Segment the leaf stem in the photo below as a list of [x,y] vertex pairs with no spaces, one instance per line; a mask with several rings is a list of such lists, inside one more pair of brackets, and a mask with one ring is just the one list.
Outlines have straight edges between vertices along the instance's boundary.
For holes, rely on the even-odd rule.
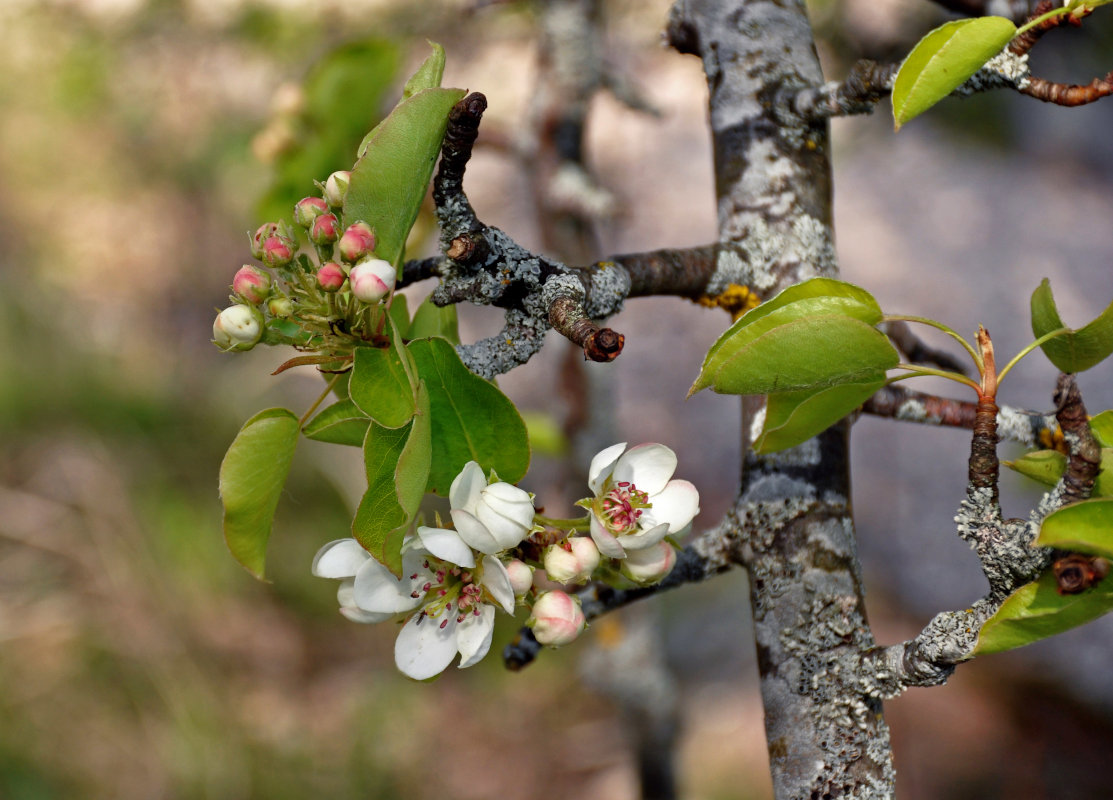
[[590,530],[590,514],[580,518],[571,519],[549,518],[539,514],[534,514],[535,523],[562,530],[574,530],[578,532],[586,532]]
[[1060,6],[1049,11],[1029,21],[1020,27],[1014,35],[1014,39],[1047,20],[1069,13],[1073,10],[1070,6]]
[[885,386],[896,382],[919,376],[929,376],[945,378],[971,387],[980,394],[981,390],[980,384],[964,375],[958,373],[917,365],[900,363],[894,368],[909,370],[909,374],[890,377],[886,377]]
[[1049,340],[1065,334],[1070,333],[1072,329],[1068,327],[1063,327],[1048,333],[1040,337],[1024,348],[1015,356],[1010,361],[998,374],[998,384],[1013,366],[1019,362],[1022,358],[1044,343]]
[[298,421],[298,426],[299,430],[305,425],[309,418],[316,410],[332,390],[335,385],[341,377],[341,373],[338,373],[330,379],[321,395],[317,399]]
[[884,315],[882,321],[904,321],[921,323],[937,329],[959,342],[970,355],[978,369],[979,374],[983,373],[984,367],[980,355],[972,345],[955,331],[943,323],[927,318],[911,315]]

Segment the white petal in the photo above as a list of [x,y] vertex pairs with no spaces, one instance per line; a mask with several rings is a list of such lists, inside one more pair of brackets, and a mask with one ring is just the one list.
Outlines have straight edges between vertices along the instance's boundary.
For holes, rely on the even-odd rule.
[[357,606],[365,611],[394,614],[412,610],[422,603],[422,597],[415,598],[411,597],[413,583],[408,578],[400,581],[383,566],[373,559],[369,559],[357,572],[355,578],[353,597]]
[[354,576],[359,568],[370,556],[354,538],[346,538],[329,542],[319,549],[312,562],[312,574],[318,577],[329,578],[349,578]]
[[639,521],[639,526],[650,527],[663,523],[669,523],[669,533],[676,533],[688,525],[699,511],[699,498],[698,491],[694,485],[684,480],[671,480],[662,491],[650,497],[652,507],[645,510]]
[[618,459],[612,474],[614,482],[630,482],[640,491],[653,495],[662,491],[675,471],[677,464],[677,457],[671,449],[663,445],[655,443],[648,443],[635,446]]
[[471,568],[475,566],[474,555],[470,547],[464,542],[459,533],[453,530],[425,527],[418,527],[418,535],[423,545],[432,555],[461,567]]
[[488,529],[474,516],[465,510],[453,508],[450,513],[457,531],[465,543],[482,553],[491,554],[503,549]]
[[449,497],[451,509],[462,509],[474,514],[475,505],[478,501],[481,490],[487,486],[487,481],[480,466],[475,461],[469,461],[451,483]]
[[341,614],[352,621],[362,623],[373,623],[385,621],[394,618],[394,614],[364,611],[355,604],[354,597],[354,578],[348,578],[341,581],[337,594]]
[[626,554],[624,549],[616,537],[607,530],[598,520],[593,513],[590,520],[590,535],[602,555],[614,558],[623,558]]
[[641,530],[635,533],[618,537],[622,547],[629,551],[644,549],[660,543],[669,532],[669,527],[667,523],[662,523],[654,527]]
[[527,492],[510,484],[499,482],[489,486],[481,492],[480,506],[486,504],[493,510],[503,516],[514,521],[528,529],[533,525],[535,511],[532,500]]
[[480,606],[480,615],[469,614],[465,620],[457,625],[456,644],[461,656],[459,668],[467,668],[481,661],[489,651],[493,636],[495,611],[494,607],[485,604]]
[[616,462],[626,447],[626,443],[622,442],[608,447],[596,454],[593,458],[589,467],[588,483],[594,495],[598,495],[606,479],[610,474]]
[[487,529],[498,545],[496,552],[514,547],[520,543],[528,531],[528,526],[521,525],[518,521],[499,513],[481,499],[477,507],[476,515],[479,521]]
[[499,605],[508,613],[514,614],[515,596],[508,571],[498,558],[488,555],[483,558],[483,575],[481,583],[491,594]]
[[[399,671],[416,680],[425,680],[436,676],[449,665],[457,653],[455,616],[427,617],[422,614],[415,614],[402,628],[395,642],[395,661]],[[446,618],[448,623],[442,628],[441,624]]]

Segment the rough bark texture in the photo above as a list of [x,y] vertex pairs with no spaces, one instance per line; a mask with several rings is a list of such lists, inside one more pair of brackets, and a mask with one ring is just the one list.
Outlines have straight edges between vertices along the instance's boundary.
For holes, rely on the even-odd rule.
[[[894,779],[888,733],[879,701],[862,695],[841,672],[840,663],[874,644],[866,621],[850,510],[847,427],[842,424],[797,448],[771,456],[747,456],[732,523],[749,575],[772,777],[777,798],[891,797]],[[786,125],[775,99],[786,91],[823,84],[804,4],[790,0],[680,0],[673,9],[668,35],[674,47],[702,58],[710,91],[710,118],[714,145],[720,239],[737,247],[723,248],[712,286],[753,285],[764,296],[816,275],[837,275],[831,220],[831,179],[828,130],[824,120]],[[744,432],[764,412],[760,405],[747,402]]]

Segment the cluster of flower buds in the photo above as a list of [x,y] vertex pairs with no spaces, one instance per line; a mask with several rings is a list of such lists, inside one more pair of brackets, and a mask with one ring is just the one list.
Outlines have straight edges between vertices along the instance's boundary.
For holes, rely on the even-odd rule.
[[449,495],[452,528],[419,526],[403,543],[401,578],[393,574],[351,538],[325,544],[313,561],[313,575],[341,580],[338,596],[342,615],[356,622],[405,620],[395,644],[395,664],[405,674],[421,681],[441,673],[459,655],[461,669],[481,661],[491,646],[496,608],[512,614],[518,605],[529,608],[528,626],[539,643],[557,648],[573,641],[585,630],[586,618],[573,588],[592,580],[648,586],[665,578],[676,563],[676,547],[664,537],[686,533],[698,509],[698,493],[690,483],[672,479],[677,457],[668,447],[647,443],[627,450],[623,443],[600,452],[592,461],[588,481],[595,496],[579,503],[590,510],[587,518],[568,520],[570,531],[560,532],[559,522],[536,517],[532,497],[522,489],[489,476],[474,462],[469,462],[451,484]]
[[[323,195],[303,198],[293,208],[294,227],[284,221],[264,223],[250,237],[250,252],[262,265],[244,265],[232,278],[232,306],[221,311],[213,325],[213,343],[224,350],[248,350],[260,342],[271,344],[287,343],[310,348],[328,349],[330,337],[345,336],[366,339],[379,333],[380,316],[364,314],[368,306],[375,306],[390,295],[396,285],[396,267],[375,255],[376,233],[366,222],[356,221],[344,228],[340,218],[350,179],[349,171],[334,172],[321,187]],[[305,254],[299,255],[299,237],[306,238],[317,259]]]

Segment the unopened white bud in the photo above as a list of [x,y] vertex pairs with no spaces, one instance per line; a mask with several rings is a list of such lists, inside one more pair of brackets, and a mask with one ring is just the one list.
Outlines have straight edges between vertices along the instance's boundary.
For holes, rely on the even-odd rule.
[[586,622],[579,599],[559,590],[542,593],[534,604],[531,615],[526,624],[532,628],[533,635],[540,644],[556,647],[571,643],[583,632]]
[[227,350],[249,350],[261,339],[264,321],[261,313],[255,308],[242,304],[236,304],[225,309],[218,314],[213,326],[213,341],[221,348]]
[[519,559],[513,559],[505,564],[513,592],[516,597],[523,597],[532,587],[534,568]]
[[662,541],[650,547],[637,550],[628,550],[626,556],[620,563],[621,573],[631,580],[641,585],[648,585],[657,583],[664,579],[672,570],[676,563],[676,550],[668,541]]
[[379,259],[368,259],[353,266],[348,276],[351,292],[356,298],[366,303],[375,303],[387,296],[393,290],[396,279],[396,270],[389,262]]
[[569,584],[584,582],[589,579],[600,563],[600,554],[598,548],[590,538],[582,537],[573,537],[565,543],[553,545],[546,549],[543,558],[543,564],[547,577],[555,582]]

